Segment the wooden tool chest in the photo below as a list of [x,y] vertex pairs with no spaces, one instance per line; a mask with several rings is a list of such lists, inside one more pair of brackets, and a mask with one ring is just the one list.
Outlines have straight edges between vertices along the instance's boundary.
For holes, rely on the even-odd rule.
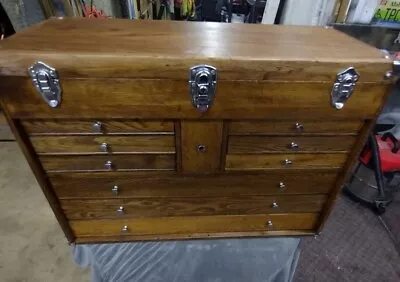
[[0,45],[0,97],[8,121],[40,185],[69,241],[79,243],[196,238],[295,235],[318,234],[328,217],[337,196],[372,127],[391,83],[392,61],[381,52],[330,28],[182,22],[75,19],[51,19],[4,40]]

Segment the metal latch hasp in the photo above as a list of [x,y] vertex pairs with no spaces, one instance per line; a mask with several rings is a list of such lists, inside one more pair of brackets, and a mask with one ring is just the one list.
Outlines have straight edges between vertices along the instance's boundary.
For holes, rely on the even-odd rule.
[[349,99],[353,92],[357,81],[358,81],[360,75],[358,73],[353,67],[349,67],[343,71],[338,73],[331,92],[331,100],[332,106],[339,110],[343,108],[345,103]]
[[49,66],[42,62],[37,62],[28,69],[29,74],[32,78],[33,83],[36,89],[39,93],[43,99],[50,107],[54,108],[58,106],[61,102],[61,97],[62,91],[60,86],[59,79],[58,75],[55,69]]
[[215,93],[216,86],[217,80],[217,72],[216,68],[211,66],[205,65],[198,65],[190,68],[189,81],[189,93],[191,96],[193,106],[197,108],[201,112],[206,112],[212,104]]

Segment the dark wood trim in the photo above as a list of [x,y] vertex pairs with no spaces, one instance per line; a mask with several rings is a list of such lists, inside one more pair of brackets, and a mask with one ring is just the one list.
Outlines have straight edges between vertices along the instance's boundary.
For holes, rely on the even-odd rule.
[[73,243],[75,240],[75,236],[61,208],[59,201],[51,187],[49,180],[45,177],[45,173],[38,159],[34,158],[35,154],[33,148],[30,143],[29,139],[19,121],[20,120],[13,120],[8,113],[4,106],[3,108],[5,116],[10,127],[21,149],[43,192],[46,198],[49,203],[51,208],[69,243]]
[[230,121],[223,121],[222,143],[221,145],[220,164],[220,171],[223,172],[225,171],[226,159],[226,157],[228,149],[229,129]]
[[340,173],[335,185],[329,197],[321,214],[318,225],[317,229],[317,233],[320,233],[329,216],[336,201],[338,197],[343,185],[349,177],[352,169],[358,159],[359,155],[361,152],[375,123],[373,120],[366,120],[360,132],[359,137],[351,152],[351,153],[341,173]]
[[174,120],[175,139],[175,143],[176,165],[176,169],[179,173],[182,169],[182,165],[181,148],[181,125],[180,120],[176,120],[175,122]]

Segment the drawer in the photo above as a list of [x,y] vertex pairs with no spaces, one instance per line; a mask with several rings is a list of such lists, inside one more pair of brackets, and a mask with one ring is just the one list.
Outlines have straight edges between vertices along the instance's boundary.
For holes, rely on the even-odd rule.
[[71,220],[70,225],[74,233],[77,237],[82,236],[102,236],[125,235],[154,235],[154,237],[161,235],[188,234],[188,238],[191,234],[204,233],[218,233],[241,232],[267,231],[284,230],[312,230],[316,226],[319,214],[315,213],[300,213],[296,214],[282,214],[260,215],[245,215],[237,216],[233,215],[225,216],[201,216],[179,217],[144,218],[126,219],[81,220]]
[[291,196],[255,196],[227,197],[206,197],[202,198],[198,197],[188,198],[147,198],[125,199],[109,199],[61,200],[61,206],[68,219],[86,219],[138,217],[203,216],[201,215],[238,215],[255,214],[315,212],[321,211],[327,198],[327,195],[293,195]]
[[131,155],[119,155],[97,156],[44,156],[40,157],[40,160],[44,169],[48,172],[57,171],[102,171],[125,170],[140,170],[142,169],[147,170],[160,169],[175,170],[175,154],[133,154]]
[[166,135],[139,135],[137,136],[34,136],[29,138],[35,150],[39,154],[96,154],[119,153],[135,153],[140,152],[147,153],[175,153],[175,137]]
[[346,154],[302,154],[251,154],[247,155],[239,154],[228,154],[226,158],[226,169],[272,169],[303,168],[341,168],[349,156]]
[[110,172],[104,173],[100,172],[94,173],[53,173],[48,176],[57,196],[62,199],[103,198],[119,198],[190,197],[234,197],[268,195],[327,194],[332,190],[340,170],[329,169],[309,170],[305,169],[300,172],[295,170],[287,169],[288,170],[265,171],[261,173],[248,171],[244,172],[231,171],[223,174],[197,175],[178,174],[171,171],[143,172]]
[[286,136],[282,137],[270,136],[246,136],[230,136],[228,144],[228,154],[253,153],[286,152],[308,152],[312,153],[317,152],[343,152],[345,153],[351,150],[356,140],[356,136],[323,136],[325,137],[317,136]]
[[234,121],[230,123],[230,127],[229,134],[235,135],[238,134],[293,134],[329,134],[333,135],[340,134],[357,134],[363,125],[363,121],[345,121],[341,120],[335,121],[320,121],[322,120],[304,121],[300,120],[296,121],[275,121],[272,120],[268,121]]
[[166,134],[173,134],[174,130],[174,125],[172,121],[132,120],[64,120],[51,119],[47,120],[25,120],[21,122],[28,135],[67,134],[127,134],[131,133],[135,134],[139,134],[143,132],[155,132],[159,133],[162,132]]

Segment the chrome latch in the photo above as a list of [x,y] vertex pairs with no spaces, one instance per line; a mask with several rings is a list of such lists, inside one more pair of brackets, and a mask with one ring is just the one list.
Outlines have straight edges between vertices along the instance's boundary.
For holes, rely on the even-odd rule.
[[356,83],[359,79],[359,75],[356,70],[352,67],[351,67],[337,74],[335,83],[334,83],[331,94],[331,98],[332,106],[339,110],[343,108],[345,103],[350,97],[354,90]]
[[211,66],[205,65],[199,65],[191,68],[189,78],[189,90],[192,100],[193,106],[197,108],[201,112],[206,112],[212,104],[215,93],[216,84],[217,80],[217,72],[216,68]]
[[59,81],[58,75],[55,69],[47,65],[42,62],[37,62],[28,69],[28,71],[31,77],[33,82],[36,89],[40,94],[43,99],[47,102],[50,107],[55,108],[60,104],[61,100],[61,95],[62,91],[60,86]]

